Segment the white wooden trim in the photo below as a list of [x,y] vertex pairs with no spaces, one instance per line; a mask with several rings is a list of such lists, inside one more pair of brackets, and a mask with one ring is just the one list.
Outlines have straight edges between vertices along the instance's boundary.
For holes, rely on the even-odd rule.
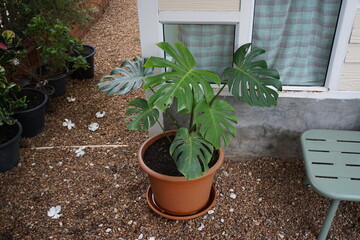
[[215,0],[164,0],[159,0],[159,10],[180,11],[189,11],[193,10],[198,11],[239,11],[240,4],[240,0],[223,0],[221,1]]
[[159,21],[164,24],[192,24],[190,23],[197,24],[235,24],[239,22],[240,18],[240,14],[238,11],[220,12],[209,12],[187,11],[159,11]]
[[[284,97],[289,98],[298,98],[319,99],[317,100],[324,99],[360,99],[360,91],[329,91],[329,89],[322,87],[284,87],[282,92],[279,92],[279,97],[282,98]],[[232,96],[232,93],[229,92],[228,87],[225,87],[223,91],[220,94],[220,96]],[[212,87],[213,87],[215,94],[221,88],[213,83]]]
[[236,49],[242,45],[246,43],[248,43],[252,42],[252,38],[253,22],[254,14],[255,0],[243,0],[245,1],[241,1],[239,20],[239,27],[238,40],[237,44]]
[[353,21],[349,21],[349,19],[353,20],[355,16],[356,12],[356,8],[355,7],[358,1],[359,0],[343,0],[339,17],[338,24],[333,45],[331,57],[329,64],[328,71],[325,83],[325,87],[330,89],[332,91],[336,91],[338,90],[344,63],[346,55],[346,51],[347,47],[351,34],[353,23]]
[[162,40],[163,34],[163,30],[162,25],[159,21],[158,11],[157,0],[137,0],[138,8],[139,27],[140,33],[142,57],[158,56],[161,57],[163,52],[155,45]]

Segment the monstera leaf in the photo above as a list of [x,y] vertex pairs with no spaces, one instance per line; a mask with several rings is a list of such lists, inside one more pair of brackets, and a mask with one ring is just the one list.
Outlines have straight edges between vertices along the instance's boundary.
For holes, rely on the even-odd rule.
[[236,66],[225,69],[224,75],[227,80],[227,84],[234,97],[245,102],[246,103],[253,106],[267,107],[274,106],[277,104],[278,93],[273,88],[281,91],[282,87],[279,74],[276,70],[267,68],[267,63],[263,60],[252,61],[256,57],[266,52],[265,50],[258,48],[254,48],[249,52],[251,45],[250,43],[242,46],[234,53],[234,62]]
[[236,128],[230,124],[230,122],[237,123],[237,119],[235,115],[229,112],[235,112],[234,108],[228,103],[222,100],[216,99],[210,104],[204,100],[197,104],[194,111],[196,121],[195,121],[197,128],[202,136],[209,142],[217,149],[221,147],[221,138],[227,146],[230,142],[226,132],[228,132],[235,137],[236,133]]
[[176,97],[177,101],[177,111],[185,113],[189,113],[193,105],[205,97],[205,99],[209,101],[214,95],[213,90],[209,82],[213,82],[219,85],[220,83],[220,77],[211,71],[201,70],[195,70],[196,62],[193,56],[188,49],[183,44],[176,42],[175,44],[176,50],[168,42],[162,42],[157,44],[164,51],[173,58],[175,62],[172,62],[166,59],[157,57],[150,57],[144,66],[147,67],[157,67],[171,69],[171,71],[148,77],[146,79],[145,89],[150,88],[154,88],[165,82],[170,81],[173,83],[169,84],[164,84],[158,88],[154,94],[149,98],[149,102],[154,103],[161,111],[165,111],[173,102]]
[[208,163],[210,162],[214,149],[212,145],[204,139],[196,132],[189,133],[186,128],[180,128],[177,132],[174,140],[170,148],[170,153],[176,164],[178,169],[188,180],[197,178],[201,176],[203,172],[205,172],[209,170]]
[[[102,78],[100,83],[98,83],[98,87],[101,91],[106,93],[110,95],[122,95],[128,93],[131,89],[136,90],[143,86],[144,81],[146,77],[151,75],[153,70],[152,68],[145,68],[143,65],[143,60],[140,58],[134,58],[133,61],[126,60],[121,66],[127,68],[115,68],[110,74],[112,75],[107,75]],[[119,74],[121,75],[114,75]]]
[[148,104],[147,100],[140,98],[136,98],[129,103],[129,106],[133,106],[137,108],[128,108],[126,112],[126,114],[134,114],[124,119],[125,123],[126,122],[131,119],[134,119],[128,123],[127,128],[127,129],[132,130],[136,130],[145,131],[155,124],[159,117],[159,111],[155,108],[152,106]]

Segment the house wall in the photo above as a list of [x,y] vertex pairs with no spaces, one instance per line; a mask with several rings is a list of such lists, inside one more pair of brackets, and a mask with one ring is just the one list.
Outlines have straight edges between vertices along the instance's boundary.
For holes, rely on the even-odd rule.
[[[238,122],[235,126],[237,129],[237,136],[233,139],[230,135],[231,144],[225,148],[226,157],[235,160],[246,160],[264,156],[277,157],[301,157],[300,144],[300,137],[301,133],[309,129],[330,129],[353,130],[360,130],[360,99],[347,100],[331,99],[316,100],[305,98],[280,98],[277,106],[269,108],[253,107],[239,102],[232,97],[222,97],[222,99],[230,103],[236,110]],[[167,129],[176,129],[170,118],[165,117],[164,122]],[[186,123],[184,122],[180,123],[185,125]]]
[[158,3],[159,10],[174,11],[239,11],[240,7],[240,0],[221,0],[223,1],[215,0],[159,0]]
[[357,9],[351,35],[348,46],[343,70],[339,86],[339,91],[360,91],[360,9]]

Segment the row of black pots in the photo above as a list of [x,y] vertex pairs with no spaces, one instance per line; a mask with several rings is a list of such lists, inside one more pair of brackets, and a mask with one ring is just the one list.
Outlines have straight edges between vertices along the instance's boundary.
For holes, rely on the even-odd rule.
[[[45,118],[46,108],[49,107],[49,98],[48,94],[50,93],[52,97],[57,97],[65,94],[67,79],[67,74],[61,74],[61,75],[48,79],[48,87],[53,88],[52,92],[47,90],[44,92],[35,88],[24,88],[19,92],[17,97],[26,96],[29,101],[36,100],[37,102],[34,106],[29,105],[27,109],[16,111],[13,116],[18,120],[15,125],[6,125],[0,126],[0,133],[9,132],[11,136],[7,136],[7,141],[3,143],[0,141],[0,173],[11,169],[19,164],[20,156],[19,151],[20,137],[33,137],[43,131],[45,126]],[[71,75],[72,78],[79,79],[86,79],[94,77],[94,57],[96,50],[94,47],[88,45],[84,45],[84,49],[81,53],[85,58],[89,64],[89,68],[85,69],[76,69]],[[40,72],[42,70],[40,66]]]

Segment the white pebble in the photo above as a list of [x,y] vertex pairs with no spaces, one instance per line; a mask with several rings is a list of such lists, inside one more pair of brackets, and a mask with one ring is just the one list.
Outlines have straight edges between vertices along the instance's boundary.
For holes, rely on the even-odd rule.
[[224,222],[224,220],[223,218],[220,220],[223,224]]
[[223,173],[226,177],[230,175],[229,174],[228,172],[224,170]]
[[214,210],[209,210],[208,213],[209,215],[214,213]]
[[230,212],[234,212],[234,209],[232,208],[229,209]]
[[102,227],[103,227],[103,224],[100,224],[97,226]]
[[230,196],[230,198],[235,199],[236,199],[237,195],[235,193],[231,193]]
[[112,229],[111,228],[107,228],[106,231],[106,233],[108,233],[112,231]]
[[200,226],[198,229],[200,231],[205,228],[205,226],[202,222]]
[[155,237],[150,237],[149,240],[155,240]]
[[230,189],[230,192],[234,192],[234,189]]
[[143,236],[145,235],[141,234],[138,236],[138,239],[143,239]]
[[128,221],[128,223],[130,226],[133,222],[133,220],[129,220],[131,221]]

